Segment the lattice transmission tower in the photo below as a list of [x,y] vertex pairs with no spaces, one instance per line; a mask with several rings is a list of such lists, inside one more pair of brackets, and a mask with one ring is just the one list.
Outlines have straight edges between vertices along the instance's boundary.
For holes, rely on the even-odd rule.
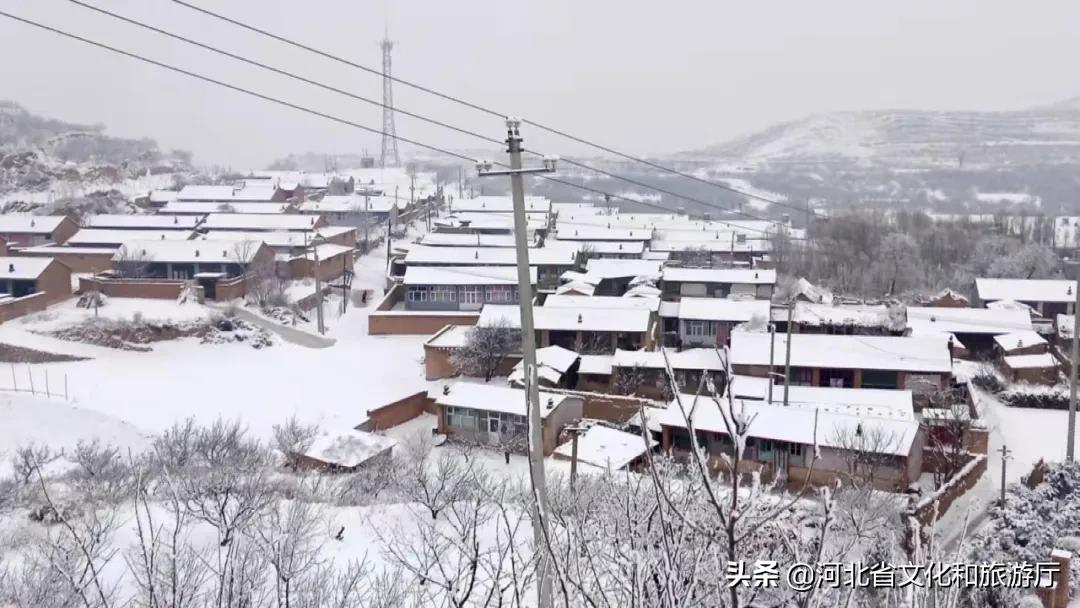
[[393,107],[393,101],[391,71],[391,54],[394,43],[389,39],[388,30],[381,44],[383,61],[382,70],[384,75],[383,84],[383,132],[380,163],[382,167],[395,167],[400,166],[400,161],[397,141]]

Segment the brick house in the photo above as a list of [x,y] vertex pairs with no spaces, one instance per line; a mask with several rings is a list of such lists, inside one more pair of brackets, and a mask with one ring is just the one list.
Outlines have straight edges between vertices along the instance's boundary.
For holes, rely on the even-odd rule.
[[[905,391],[892,391],[907,395],[908,410],[860,407],[854,408],[834,403],[769,404],[761,401],[736,399],[736,410],[753,417],[744,453],[743,473],[757,471],[767,480],[779,475],[797,483],[807,480],[814,485],[828,485],[849,479],[852,462],[858,457],[864,461],[867,453],[875,455],[876,467],[867,473],[876,489],[901,492],[920,477],[922,470],[922,449],[924,437],[911,410],[911,395]],[[732,443],[721,410],[713,401],[700,402],[692,415],[698,445],[704,448],[714,467],[724,467],[722,457],[730,452]],[[685,415],[676,400],[656,417],[661,429],[661,447],[665,452],[681,455],[688,454],[692,446]],[[687,406],[693,399],[693,395],[683,395],[682,402]]]
[[660,284],[666,301],[678,301],[683,297],[710,298],[726,298],[730,296],[750,297],[755,299],[770,300],[776,284],[776,271],[769,269],[699,268],[664,267]]
[[[579,353],[600,354],[612,354],[619,348],[627,350],[652,349],[655,345],[655,325],[651,312],[646,309],[613,309],[582,307],[543,307],[533,307],[534,325],[537,336],[537,345],[541,347],[556,345]],[[505,323],[512,327],[520,327],[520,312],[517,306],[485,305],[476,324],[482,326]]]
[[[791,384],[815,386],[857,388],[908,389],[919,395],[925,395],[948,387],[952,366],[946,335],[897,337],[887,336],[855,336],[816,334],[791,334]],[[768,333],[736,331],[731,334],[730,356],[732,369],[735,374],[767,378],[770,371],[770,352],[772,352],[772,371],[783,374],[789,336],[776,333],[774,348]]]
[[37,246],[53,243],[63,244],[79,230],[79,224],[69,217],[60,215],[48,216],[13,214],[2,214],[0,218],[0,235],[10,248]]
[[71,294],[71,269],[53,258],[23,257],[0,257],[0,291],[5,299],[16,299],[41,293],[46,303],[51,304],[69,298]]
[[665,314],[674,314],[677,310],[679,344],[682,348],[697,347],[714,347],[726,345],[733,329],[738,325],[756,319],[767,322],[769,318],[771,303],[766,300],[739,300],[711,298],[684,297],[677,303],[677,307],[669,306],[665,307]]
[[1053,319],[1058,314],[1072,314],[1076,298],[1075,291],[1077,284],[1076,280],[1031,279],[976,278],[976,289],[979,301],[984,306],[992,302],[1011,300],[1028,305],[1044,318]]
[[[457,382],[432,395],[437,412],[439,432],[455,438],[497,446],[509,446],[517,452],[525,445],[527,429],[526,391],[514,388],[464,382]],[[551,455],[557,446],[559,433],[567,426],[579,420],[582,416],[583,398],[570,395],[540,391],[540,408],[544,456]]]

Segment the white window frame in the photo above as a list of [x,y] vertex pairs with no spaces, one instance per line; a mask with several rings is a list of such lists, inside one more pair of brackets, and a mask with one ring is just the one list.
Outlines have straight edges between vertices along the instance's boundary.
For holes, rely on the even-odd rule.
[[484,298],[484,287],[477,285],[466,285],[461,288],[460,303],[465,304],[483,304]]

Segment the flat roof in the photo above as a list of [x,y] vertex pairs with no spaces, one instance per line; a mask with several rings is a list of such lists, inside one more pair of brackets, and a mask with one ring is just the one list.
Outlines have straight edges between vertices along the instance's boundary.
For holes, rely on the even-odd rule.
[[756,316],[767,322],[770,314],[771,304],[768,300],[746,300],[711,298],[698,298],[684,297],[679,301],[678,314],[679,319],[698,320],[747,322]]
[[562,294],[557,294],[546,297],[543,307],[562,308],[600,308],[623,309],[643,309],[656,312],[661,305],[660,299],[656,297],[651,298],[645,297],[594,296]]
[[133,240],[189,240],[195,236],[195,232],[189,229],[185,230],[116,229],[82,228],[65,242],[73,246],[105,244],[119,246],[125,242]]
[[907,325],[915,333],[947,332],[952,333],[971,333],[997,335],[1032,329],[1030,314],[1022,310],[938,307],[916,307],[908,306],[907,311]]
[[[500,412],[525,416],[527,411],[526,406],[526,395],[524,390],[505,386],[498,386],[461,381],[449,386],[449,391],[445,394],[441,391],[432,391],[432,395],[438,405],[468,409]],[[545,418],[570,397],[562,394],[540,391],[541,417]]]
[[350,468],[359,466],[381,453],[393,448],[398,442],[394,439],[373,433],[350,429],[333,432],[321,432],[312,442],[309,448],[304,452],[304,456],[327,463]]
[[51,233],[68,217],[60,215],[56,215],[0,214],[0,233],[14,233],[47,234]]
[[154,240],[147,241],[133,240],[124,243],[114,255],[113,260],[120,261],[126,256],[133,256],[151,262],[230,263],[249,262],[264,244],[260,241],[254,247],[242,247],[238,241],[222,241],[206,240],[184,241]]
[[191,216],[144,214],[98,214],[82,217],[82,224],[83,228],[106,229],[143,229],[166,230],[193,230],[200,222],[202,218]]
[[1007,356],[1003,358],[1005,364],[1012,369],[1037,368],[1051,368],[1057,366],[1057,360],[1049,353],[1038,354]]
[[[716,348],[689,348],[681,351],[667,351],[667,359],[673,369],[682,369],[720,371],[725,369],[724,362]],[[664,353],[660,351],[639,351],[616,349],[611,363],[611,367],[639,367],[653,369],[665,369]]]
[[[903,456],[909,454],[919,429],[919,423],[914,420],[853,414],[814,406],[793,407],[748,400],[737,399],[734,407],[750,420],[747,432],[752,437],[797,444],[849,449],[853,447],[851,437],[856,433],[876,432],[892,440],[869,442],[864,448],[877,449],[882,453]],[[694,426],[698,430],[727,434],[726,413],[708,397],[701,397],[692,415]],[[657,417],[661,425],[686,428],[685,416],[674,399]],[[694,395],[681,395],[686,415],[690,415]]]
[[[594,424],[578,436],[576,454],[578,461],[589,465],[612,470],[621,470],[659,444],[651,437],[647,440],[640,434],[626,432],[601,425]],[[554,453],[566,458],[574,457],[573,440],[557,446]]]
[[0,279],[27,280],[36,280],[54,260],[53,258],[41,257],[22,257],[2,256],[0,259]]
[[[952,368],[946,334],[902,337],[882,336],[859,336],[797,333],[791,335],[790,364],[795,367],[891,370],[930,373],[950,372]],[[734,330],[731,335],[730,357],[733,365],[768,365],[771,342],[769,334]],[[775,337],[774,361],[785,361],[788,336],[778,333]]]
[[[624,332],[636,333],[647,332],[650,326],[651,311],[639,309],[563,308],[533,307],[535,330],[573,331]],[[520,327],[520,311],[517,305],[489,305],[484,305],[477,323],[481,326],[494,325],[504,322],[513,327]]]
[[1078,283],[1073,280],[986,278],[976,278],[976,288],[979,299],[984,301],[1003,300],[1014,300],[1022,302],[1054,302],[1063,303],[1074,302],[1076,297],[1075,292]]
[[[517,285],[517,269],[511,266],[505,267],[447,267],[407,266],[403,281],[404,285]],[[530,268],[530,278],[532,283],[536,283],[536,268]]]
[[1025,330],[1021,331],[998,335],[994,337],[995,343],[1007,352],[1016,349],[1047,344],[1045,339],[1033,330]]
[[664,281],[700,283],[747,284],[776,284],[776,274],[775,269],[699,268],[664,267],[662,277]]
[[586,265],[587,273],[604,279],[644,276],[659,278],[661,274],[662,262],[647,260],[591,258]]
[[207,230],[222,229],[248,229],[272,231],[277,230],[289,230],[302,231],[311,230],[320,221],[320,217],[316,215],[292,215],[288,214],[278,215],[235,213],[211,213],[206,218],[203,225]]
[[167,203],[159,209],[159,214],[166,215],[178,214],[183,215],[205,215],[213,213],[266,214],[272,215],[288,213],[294,206],[289,203],[255,202],[231,202],[227,203],[217,202],[190,202],[173,200]]
[[[486,247],[448,247],[419,245],[410,248],[405,258],[406,265],[489,265],[512,266],[517,264],[516,250],[512,248]],[[576,259],[576,251],[559,248],[538,247],[528,249],[530,266],[546,265],[563,266],[572,266]]]

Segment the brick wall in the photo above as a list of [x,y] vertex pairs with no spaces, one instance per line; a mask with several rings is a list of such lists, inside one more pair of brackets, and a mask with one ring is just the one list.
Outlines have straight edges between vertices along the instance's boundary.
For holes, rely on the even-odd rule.
[[108,297],[162,299],[177,299],[183,291],[184,281],[179,281],[144,279],[103,279],[91,277],[79,277],[79,290],[81,294],[90,291],[98,291]]
[[623,424],[638,414],[639,407],[644,401],[630,397],[624,397],[612,395],[584,395],[583,412],[583,418],[598,419]]
[[16,298],[0,303],[0,323],[8,321],[25,315],[30,313],[44,310],[49,303],[47,294],[41,291],[20,298]]
[[215,300],[220,301],[227,301],[239,298],[245,297],[247,293],[247,276],[242,276],[229,279],[225,279],[217,281],[215,287]]
[[65,265],[54,260],[45,269],[37,280],[36,286],[39,291],[45,292],[48,303],[55,303],[71,297],[71,270]]
[[391,428],[418,417],[424,413],[436,413],[434,401],[428,397],[426,391],[422,391],[377,408],[367,411],[368,420],[357,428],[366,431],[377,431]]
[[446,325],[475,325],[479,318],[479,310],[474,314],[464,314],[456,312],[452,315],[442,315],[434,311],[429,314],[395,314],[391,312],[374,312],[368,316],[368,334],[373,335],[400,334],[405,335],[431,335]]
[[944,489],[922,499],[910,509],[904,513],[904,517],[914,517],[924,528],[930,526],[934,519],[941,519],[955,501],[973,487],[985,473],[987,468],[987,457],[984,453],[973,457],[973,461],[968,463],[970,466],[965,465],[958,475],[946,482]]

